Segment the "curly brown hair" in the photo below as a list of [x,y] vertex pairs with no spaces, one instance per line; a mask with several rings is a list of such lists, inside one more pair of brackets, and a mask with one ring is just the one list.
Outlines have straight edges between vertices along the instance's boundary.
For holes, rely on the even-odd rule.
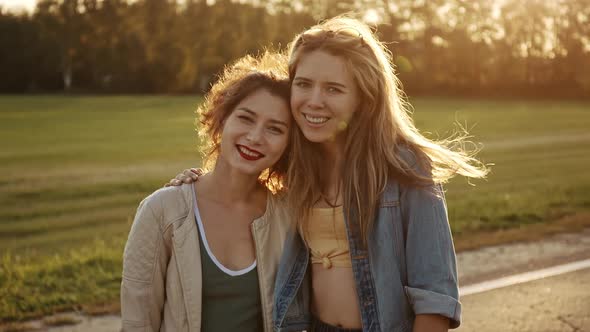
[[[221,136],[225,121],[241,101],[255,92],[263,89],[274,95],[284,99],[289,106],[290,92],[290,84],[288,72],[287,57],[282,54],[267,51],[258,56],[247,55],[226,66],[219,78],[205,97],[205,101],[197,110],[198,121],[201,125],[199,130],[200,142],[203,150],[206,169],[211,169],[219,155]],[[259,180],[273,192],[281,190],[284,186],[284,180],[287,170],[290,151],[289,144],[279,161],[269,169],[261,173]],[[291,138],[293,130],[290,130],[289,137]]]

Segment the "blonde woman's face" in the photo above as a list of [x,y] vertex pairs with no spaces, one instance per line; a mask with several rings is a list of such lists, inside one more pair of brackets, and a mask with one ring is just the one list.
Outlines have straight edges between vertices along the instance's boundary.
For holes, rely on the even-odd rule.
[[280,158],[287,147],[291,120],[287,100],[272,94],[264,89],[259,89],[239,102],[225,121],[221,135],[220,154],[220,159],[226,162],[229,167],[237,171],[252,175],[258,175],[264,170],[274,165]]
[[340,140],[349,124],[352,117],[359,105],[360,99],[357,86],[352,75],[347,69],[344,59],[320,50],[316,50],[302,56],[296,68],[291,90],[291,111],[296,122],[306,138],[313,142],[323,144],[332,144]]

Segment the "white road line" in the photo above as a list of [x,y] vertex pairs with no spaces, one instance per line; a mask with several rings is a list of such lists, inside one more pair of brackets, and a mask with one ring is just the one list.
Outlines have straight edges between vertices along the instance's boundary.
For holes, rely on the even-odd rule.
[[497,279],[460,287],[459,292],[460,296],[465,296],[479,293],[495,289],[536,280],[575,271],[590,268],[590,259],[579,261],[538,270],[510,276]]

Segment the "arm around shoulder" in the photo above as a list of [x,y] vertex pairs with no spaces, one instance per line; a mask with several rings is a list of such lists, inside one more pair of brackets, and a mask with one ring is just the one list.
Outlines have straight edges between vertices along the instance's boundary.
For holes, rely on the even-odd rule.
[[407,280],[406,293],[416,315],[439,315],[449,319],[449,327],[454,328],[460,325],[461,307],[459,300],[455,251],[448,219],[444,193],[441,185],[436,184],[429,187],[404,187],[401,192],[402,214],[406,228],[406,254]]
[[154,194],[143,200],[139,205],[125,248],[123,260],[123,272],[121,288],[121,311],[123,327],[123,331],[159,331],[160,327],[165,295],[165,280],[166,266],[171,252],[164,242],[164,238],[160,223],[161,216],[158,215],[157,202]]

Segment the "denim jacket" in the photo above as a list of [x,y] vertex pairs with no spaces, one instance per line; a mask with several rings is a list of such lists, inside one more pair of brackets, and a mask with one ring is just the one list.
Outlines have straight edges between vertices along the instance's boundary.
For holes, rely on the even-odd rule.
[[[427,188],[409,187],[391,181],[381,197],[372,230],[369,236],[367,249],[363,249],[360,238],[351,232],[347,223],[347,230],[352,266],[361,313],[363,331],[388,331],[399,332],[412,331],[416,314],[438,314],[449,318],[451,329],[460,325],[461,306],[458,295],[456,260],[442,187],[438,185]],[[310,307],[310,269],[309,250],[297,232],[293,231],[287,237],[275,284],[275,294],[273,321],[275,331],[292,331],[309,330],[311,318]]]

